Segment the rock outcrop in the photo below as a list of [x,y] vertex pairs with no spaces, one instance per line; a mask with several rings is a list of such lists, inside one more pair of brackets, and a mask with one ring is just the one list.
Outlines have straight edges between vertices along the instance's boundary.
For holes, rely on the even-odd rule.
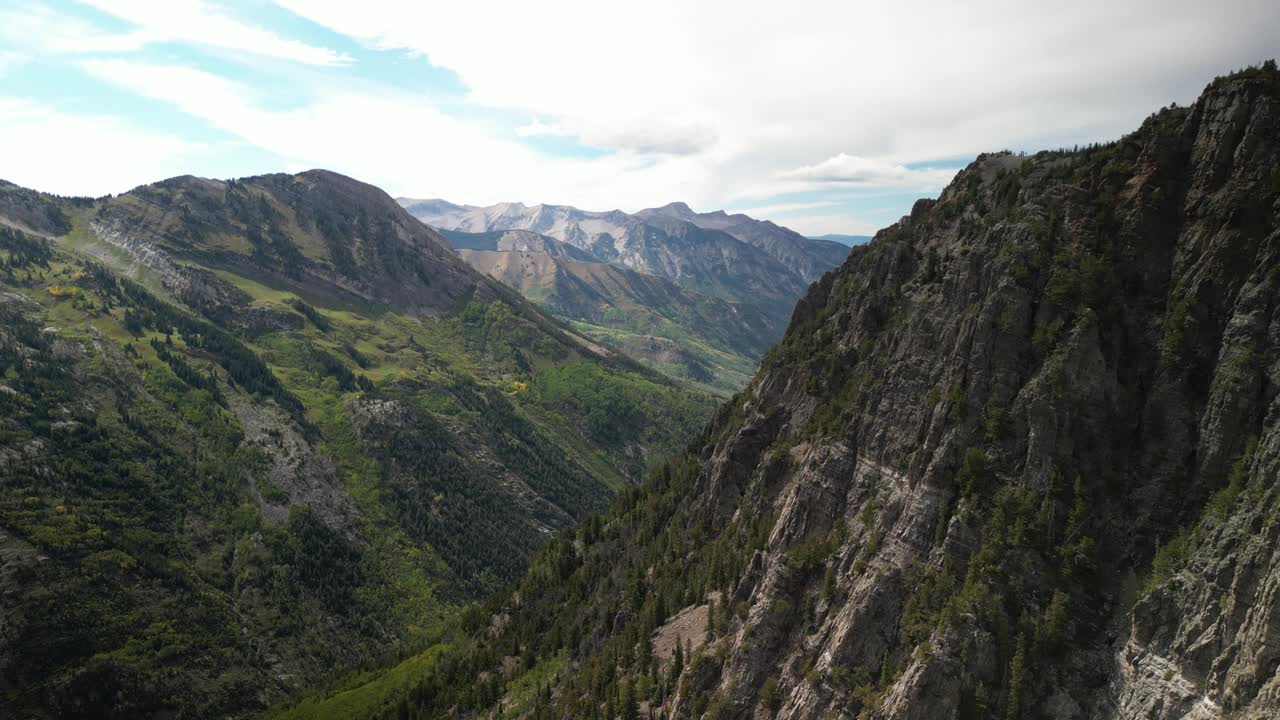
[[[1280,710],[1280,555],[1276,552],[1280,521],[1280,407],[1275,406],[1280,352],[1280,77],[1272,67],[1217,80],[1193,107],[1164,109],[1119,142],[1075,152],[982,156],[934,201],[924,201],[814,288],[797,310],[789,333],[734,410],[744,419],[708,448],[693,499],[717,517],[776,517],[756,575],[737,588],[750,609],[740,630],[721,641],[722,669],[705,688],[731,716],[772,716],[757,704],[759,687],[776,676],[779,718],[820,718],[858,712],[873,718],[983,717],[1128,718],[1274,717]],[[833,585],[797,577],[788,554],[814,535],[832,538]],[[806,628],[778,609],[809,606],[814,616]],[[690,713],[694,691],[676,697],[674,714]]]

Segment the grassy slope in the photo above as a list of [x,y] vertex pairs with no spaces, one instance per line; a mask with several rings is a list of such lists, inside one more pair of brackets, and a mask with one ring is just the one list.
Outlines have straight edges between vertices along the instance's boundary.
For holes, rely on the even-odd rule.
[[641,359],[637,361],[676,380],[687,383],[700,390],[722,397],[729,397],[748,382],[756,369],[757,361],[739,353],[713,346],[697,338],[696,333],[669,322],[649,332],[633,332],[617,327],[610,327],[570,320],[571,327],[590,339],[615,348],[625,348],[631,343],[646,341],[655,336],[672,340],[677,346],[710,371],[710,377],[695,377],[687,363],[680,362],[670,363]]
[[365,720],[378,717],[391,711],[397,703],[421,677],[434,671],[441,654],[447,650],[447,646],[436,645],[418,654],[414,655],[387,671],[367,671],[354,674],[323,692],[301,698],[291,707],[277,715],[282,720],[320,720],[324,718],[343,718],[347,720]]
[[[473,464],[465,448],[483,448],[513,478],[554,495],[560,509],[574,516],[601,506],[609,488],[623,487],[696,429],[713,405],[711,398],[663,384],[637,368],[606,363],[565,348],[498,302],[435,318],[324,307],[315,308],[325,328],[307,319],[299,329],[240,335],[245,347],[262,359],[284,392],[300,401],[304,418],[316,431],[315,447],[333,463],[339,483],[359,512],[354,545],[331,539],[352,556],[350,567],[318,567],[322,585],[310,587],[304,561],[287,548],[306,547],[316,533],[304,514],[283,525],[266,518],[263,496],[281,501],[256,459],[244,460],[243,428],[213,393],[251,403],[266,402],[230,382],[222,357],[192,343],[185,333],[126,328],[127,313],[139,310],[132,296],[103,288],[95,278],[93,257],[163,294],[158,276],[87,233],[85,211],[72,213],[73,231],[59,242],[63,250],[46,264],[0,274],[0,287],[38,302],[38,326],[57,326],[57,338],[88,348],[49,383],[25,385],[21,365],[10,365],[4,379],[37,406],[74,399],[76,386],[107,440],[126,454],[141,441],[128,418],[105,408],[143,414],[173,478],[178,495],[159,527],[130,510],[128,486],[105,502],[125,515],[68,513],[97,490],[37,480],[0,483],[0,525],[55,560],[34,578],[51,592],[91,598],[102,574],[84,563],[117,557],[132,578],[107,592],[111,609],[80,607],[76,598],[57,616],[34,615],[25,641],[52,640],[45,623],[60,623],[82,612],[104,612],[112,630],[82,644],[97,651],[92,664],[70,647],[60,648],[37,688],[28,680],[7,691],[20,706],[49,708],[49,694],[62,694],[61,713],[89,700],[76,678],[104,661],[120,683],[141,684],[134,710],[194,701],[232,716],[280,696],[294,681],[269,681],[247,647],[218,628],[244,623],[267,635],[264,650],[282,656],[286,672],[321,676],[321,670],[365,662],[390,648],[417,645],[436,635],[463,602],[512,577],[472,572],[449,550],[425,541],[404,498],[388,494],[388,466],[359,441],[351,424],[350,403],[366,394],[410,403],[427,421],[449,432],[449,456]],[[223,680],[212,682],[162,671],[155,662],[164,643],[178,650],[208,648],[224,660]],[[292,290],[223,270],[218,275],[252,296],[253,307],[293,314]],[[178,608],[191,603],[196,587],[211,616],[186,639],[154,635],[177,620]],[[212,391],[197,390],[180,379],[150,344],[154,338],[181,362],[212,378]],[[0,437],[0,447],[26,439],[23,416],[14,415],[16,435]],[[126,537],[146,526],[161,545],[137,544]],[[374,384],[372,392],[343,384],[344,373]],[[315,352],[337,359],[340,370],[315,366]],[[239,620],[217,620],[219,605],[236,610]],[[182,448],[195,448],[195,464],[183,467]],[[139,456],[138,473],[150,473],[156,461]],[[325,605],[334,586],[346,608]],[[583,483],[598,483],[603,492],[581,495]],[[82,469],[92,477],[96,460],[86,453]],[[534,546],[504,549],[519,560]],[[160,569],[167,565],[181,574],[177,584]],[[436,502],[452,503],[450,491],[440,489]],[[627,423],[611,423],[611,412],[626,413]],[[56,353],[48,346],[41,356],[56,366]],[[194,689],[184,697],[172,682]],[[75,288],[55,296],[47,288]],[[67,641],[81,641],[70,627]]]

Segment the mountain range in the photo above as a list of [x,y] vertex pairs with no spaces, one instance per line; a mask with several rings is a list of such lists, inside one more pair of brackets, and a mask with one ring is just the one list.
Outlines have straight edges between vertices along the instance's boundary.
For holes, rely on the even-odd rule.
[[937,199],[924,199],[806,292],[782,341],[767,353],[757,374],[687,446],[602,515],[554,537],[515,589],[495,595],[446,641],[390,671],[361,678],[288,708],[282,717],[676,718],[1058,719],[1171,720],[1280,717],[1280,381],[1280,71],[1270,62],[1214,80],[1191,107],[1164,107],[1120,140],[1075,150],[984,154],[961,171]]
[[[834,242],[811,240],[785,228],[739,214],[694,212],[682,202],[629,214],[619,211],[591,212],[565,206],[506,203],[487,207],[461,206],[442,200],[398,199],[413,216],[444,233],[469,263],[518,289],[593,339],[617,347],[641,362],[711,391],[728,395],[744,384],[762,351],[780,337],[793,306],[808,285],[844,260],[849,248]],[[503,257],[501,253],[520,253],[524,257]]]
[[379,189],[331,172],[313,171],[222,181],[180,176],[107,198],[60,198],[0,183],[0,715],[7,717],[249,717],[331,673],[366,665],[436,640],[467,605],[516,580],[549,535],[599,511],[696,432],[715,406],[712,397],[666,378],[580,335],[461,260],[443,237],[415,219]]
[[1215,79],[1192,105],[1162,107],[1121,139],[1069,150],[981,153],[936,196],[856,248],[810,240],[774,224],[675,203],[633,214],[511,204],[483,208],[393,198],[374,186],[325,170],[218,180],[183,175],[101,198],[60,197],[0,181],[0,718],[513,720],[674,718],[824,720],[1261,720],[1280,717],[1280,69],[1271,61]]

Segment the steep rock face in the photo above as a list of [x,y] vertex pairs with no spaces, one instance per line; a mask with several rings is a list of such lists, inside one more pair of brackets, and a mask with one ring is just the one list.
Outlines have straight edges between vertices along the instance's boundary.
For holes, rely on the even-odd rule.
[[[791,332],[741,402],[742,426],[709,448],[694,495],[714,515],[776,516],[756,579],[737,588],[750,607],[743,630],[724,639],[723,666],[713,682],[676,697],[676,712],[688,711],[696,692],[711,692],[735,715],[759,714],[757,689],[776,676],[779,718],[816,718],[853,708],[883,718],[1011,716],[1148,718],[1275,715],[1277,654],[1276,455],[1280,424],[1275,407],[1280,287],[1280,77],[1263,70],[1218,81],[1192,108],[1161,111],[1130,137],[1080,154],[986,155],[961,173],[937,201],[925,201],[813,290],[796,311]],[[798,578],[787,554],[816,533],[832,542],[830,591]],[[804,628],[776,608],[808,605],[814,619]],[[862,687],[847,679],[851,674],[887,669]]]
[[[1130,720],[1280,716],[1280,550],[1280,404],[1280,72],[1270,63],[1214,81],[1193,107],[1162,109],[1125,139],[1075,152],[981,155],[935,200],[926,200],[813,286],[797,307],[785,340],[767,355],[756,378],[649,487],[568,544],[553,546],[513,600],[497,604],[513,628],[491,644],[541,658],[568,657],[574,668],[522,712],[530,716],[582,716],[641,699],[660,716],[736,718],[1030,718]],[[650,661],[649,641],[681,607],[704,605],[714,589],[725,597],[705,644],[685,665]],[[423,702],[424,716],[439,716],[446,705]]]
[[[229,402],[249,444],[262,448],[270,464],[265,475],[265,482],[260,484],[251,478],[251,494],[264,517],[276,525],[286,524],[290,506],[308,507],[320,523],[353,538],[360,515],[354,502],[342,489],[332,459],[324,455],[306,438],[304,430],[284,412],[274,406],[257,403],[239,396],[232,396]],[[277,489],[278,497],[264,491],[263,485]]]

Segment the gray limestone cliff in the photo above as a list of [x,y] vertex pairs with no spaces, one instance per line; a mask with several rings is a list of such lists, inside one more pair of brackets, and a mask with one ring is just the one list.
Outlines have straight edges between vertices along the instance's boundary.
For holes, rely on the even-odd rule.
[[[1280,714],[1280,484],[1280,405],[1280,76],[1270,67],[1217,80],[1191,108],[1166,108],[1119,142],[1075,152],[982,155],[935,200],[925,200],[817,285],[797,308],[790,332],[732,411],[740,419],[707,448],[694,497],[718,522],[773,516],[769,540],[736,587],[746,618],[712,650],[718,670],[684,684],[671,709],[688,715],[699,693],[718,698],[722,717],[829,717],[1264,718]],[[789,558],[814,537],[826,542],[828,572],[798,573]],[[758,702],[766,681],[776,686],[774,708]]]

